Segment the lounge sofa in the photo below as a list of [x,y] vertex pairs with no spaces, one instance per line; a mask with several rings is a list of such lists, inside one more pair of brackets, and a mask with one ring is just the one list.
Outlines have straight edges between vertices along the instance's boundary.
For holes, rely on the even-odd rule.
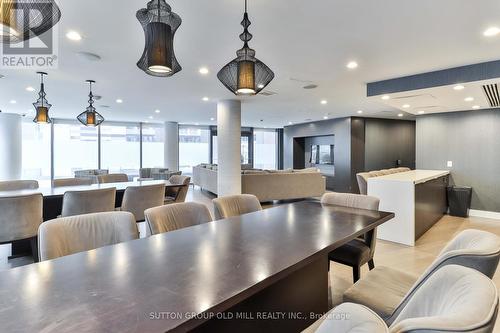
[[[242,194],[254,194],[261,202],[267,202],[275,200],[288,200],[322,196],[326,190],[326,181],[322,174],[314,168],[299,170],[255,170],[257,169],[242,170]],[[217,188],[218,170],[217,165],[204,164],[193,167],[193,181],[194,185],[199,186],[203,189],[213,193],[217,194]]]
[[375,171],[359,173],[356,175],[360,194],[367,195],[367,182],[368,178],[383,176],[391,174],[411,171],[411,169],[406,167],[402,167],[398,168],[386,169]]

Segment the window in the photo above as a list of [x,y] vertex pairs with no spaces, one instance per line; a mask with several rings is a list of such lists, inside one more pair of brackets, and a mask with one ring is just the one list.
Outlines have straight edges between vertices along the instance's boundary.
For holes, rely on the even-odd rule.
[[109,170],[109,173],[124,173],[128,175],[132,178],[139,175],[140,161],[140,133],[139,124],[115,124],[109,123],[100,126],[101,134],[101,168]]
[[161,125],[153,125],[143,124],[142,129],[142,165],[144,168],[159,167],[163,167],[164,163],[164,140],[165,142],[164,127]]
[[90,127],[86,127],[75,122],[68,121],[68,122],[59,121],[54,124],[54,172],[55,178],[73,177],[76,170],[94,169],[98,169],[98,132],[97,128]]
[[210,156],[210,131],[208,127],[195,127],[181,126],[179,129],[179,170],[183,172],[183,174],[192,175],[192,167],[203,163],[209,163]]
[[30,121],[22,123],[22,179],[45,180],[51,180],[51,125],[39,125]]
[[254,129],[254,167],[260,169],[277,169],[277,132],[274,130]]
[[[241,139],[241,150],[240,161],[242,165],[248,165],[250,160],[249,141],[249,136],[242,136]],[[212,137],[212,163],[214,164],[218,164],[218,140],[216,135]]]

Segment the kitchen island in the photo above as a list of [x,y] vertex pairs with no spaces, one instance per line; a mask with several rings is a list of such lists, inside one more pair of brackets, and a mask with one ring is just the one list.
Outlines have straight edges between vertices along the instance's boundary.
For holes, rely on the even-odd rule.
[[412,171],[371,178],[368,179],[368,194],[380,198],[380,210],[395,212],[395,218],[389,222],[378,228],[378,238],[414,247],[416,240],[420,237],[445,215],[447,208],[446,190],[449,180],[450,171],[423,170],[414,170]]

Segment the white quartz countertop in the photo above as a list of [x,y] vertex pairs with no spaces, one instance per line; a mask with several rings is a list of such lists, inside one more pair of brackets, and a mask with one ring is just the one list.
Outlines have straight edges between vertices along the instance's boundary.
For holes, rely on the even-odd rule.
[[445,176],[450,174],[450,171],[436,170],[415,170],[411,171],[398,173],[377,177],[368,178],[368,182],[390,181],[411,182],[415,184],[423,183],[431,180]]

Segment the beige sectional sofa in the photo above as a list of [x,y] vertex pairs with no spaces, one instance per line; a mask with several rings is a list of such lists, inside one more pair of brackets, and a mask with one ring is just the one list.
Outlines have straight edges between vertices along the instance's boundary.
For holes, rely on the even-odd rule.
[[368,178],[377,177],[396,173],[405,172],[411,171],[411,168],[401,167],[399,168],[386,169],[375,171],[359,173],[356,175],[360,193],[361,194],[367,195],[367,182]]
[[[322,196],[326,190],[326,181],[322,174],[315,168],[299,170],[287,169],[289,170],[242,170],[242,194],[252,194],[258,197],[260,202],[266,202],[276,200],[283,200],[298,199]],[[218,171],[216,165],[203,164],[193,168],[193,183],[203,189],[211,192],[217,195],[217,185]]]

